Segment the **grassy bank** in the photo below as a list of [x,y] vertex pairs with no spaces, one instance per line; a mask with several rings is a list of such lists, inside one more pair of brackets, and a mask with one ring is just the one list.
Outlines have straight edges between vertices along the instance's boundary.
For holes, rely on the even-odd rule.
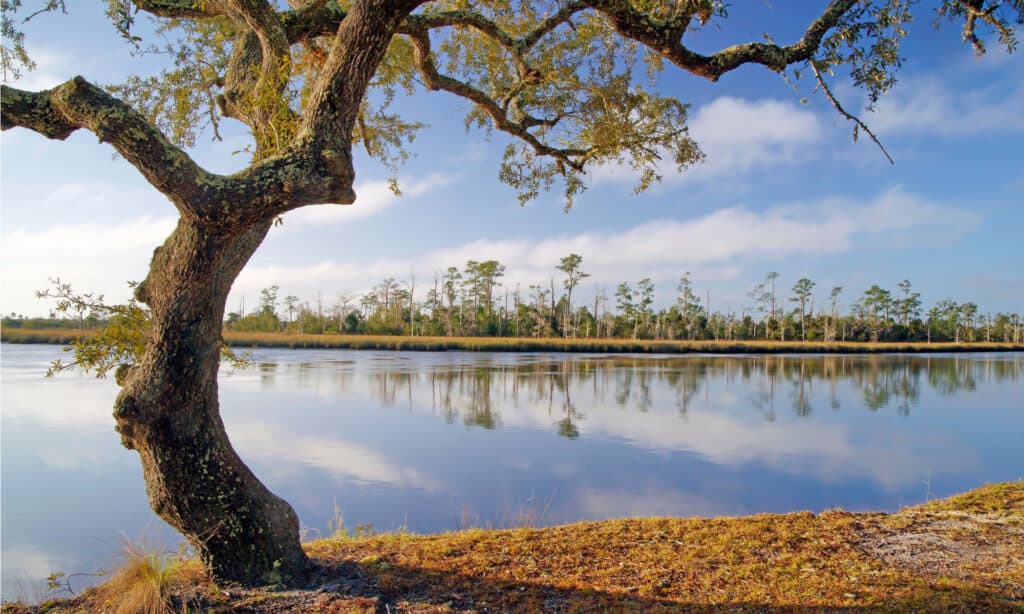
[[[475,530],[424,536],[405,534],[319,540],[305,546],[316,567],[314,582],[304,590],[276,591],[213,586],[208,580],[195,580],[195,564],[183,565],[192,580],[186,591],[192,610],[268,612],[521,612],[833,611],[1021,612],[1024,608],[1024,481],[986,486],[969,493],[890,514],[845,512],[765,514],[739,518],[688,519],[658,518],[587,522],[543,529]],[[48,604],[47,612],[100,611],[111,602],[110,591],[101,586],[72,600]],[[40,608],[9,607],[8,612],[44,611]],[[166,601],[180,611],[181,599],[171,598]]]
[[[595,353],[645,353],[678,354],[692,353],[731,354],[755,353],[768,354],[799,353],[930,353],[998,351],[1024,351],[1024,344],[971,342],[955,343],[893,343],[769,341],[670,341],[607,339],[595,339],[460,337],[407,337],[380,335],[309,335],[274,333],[244,333],[226,331],[223,336],[228,344],[235,347],[296,348],[429,351],[566,352]],[[5,343],[68,343],[79,334],[72,330],[39,330],[5,329],[0,336]]]
[[28,344],[67,344],[81,336],[89,336],[97,331],[91,330],[77,331],[73,329],[38,329],[4,328],[0,333],[0,341],[5,343]]

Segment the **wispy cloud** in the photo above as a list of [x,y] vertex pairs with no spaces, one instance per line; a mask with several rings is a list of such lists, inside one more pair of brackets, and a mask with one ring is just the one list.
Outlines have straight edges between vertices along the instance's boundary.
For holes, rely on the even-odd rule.
[[837,253],[854,249],[858,237],[879,237],[891,232],[912,233],[920,231],[955,236],[968,232],[978,224],[976,215],[966,210],[936,204],[894,187],[865,202],[836,198],[757,211],[744,206],[728,207],[691,220],[664,219],[646,222],[618,232],[599,231],[537,239],[484,239],[436,249],[411,260],[389,259],[363,263],[343,263],[328,261],[297,267],[250,267],[244,270],[236,284],[236,292],[253,294],[260,288],[286,281],[295,292],[311,294],[318,289],[365,289],[387,276],[400,276],[414,268],[423,278],[451,266],[461,267],[467,260],[496,259],[507,266],[506,287],[547,281],[561,257],[574,252],[584,257],[585,269],[593,275],[589,282],[610,283],[649,276],[655,279],[673,279],[685,270],[693,270],[701,281],[735,278],[745,262],[755,258]]
[[76,289],[104,294],[114,301],[127,299],[126,281],[144,279],[153,250],[165,240],[176,224],[176,217],[143,217],[118,223],[59,224],[40,230],[15,229],[4,233],[0,239],[0,254],[4,263],[0,273],[1,297],[6,311],[18,310],[33,314],[43,311],[34,297],[35,292],[45,287],[49,278],[58,277],[73,283]]
[[[0,251],[4,264],[0,277],[0,301],[4,310],[36,314],[46,310],[35,297],[35,292],[45,287],[50,278],[59,277],[70,282],[78,289],[104,294],[110,301],[121,302],[128,298],[127,281],[144,279],[153,250],[163,242],[174,228],[177,220],[175,216],[144,215],[134,219],[112,222],[107,220],[124,208],[119,203],[130,201],[138,204],[141,211],[174,211],[156,191],[122,189],[100,182],[71,182],[58,185],[53,191],[34,197],[34,207],[51,213],[50,217],[68,217],[68,211],[89,212],[90,221],[79,223],[70,220],[43,228],[7,227],[0,238]],[[395,196],[384,181],[366,182],[356,187],[359,198],[355,205],[343,207],[336,206],[308,207],[287,215],[283,231],[327,225],[369,217],[393,205],[401,199],[413,199],[454,181],[451,177],[435,174],[421,178],[402,181],[403,197]],[[316,279],[325,273],[323,266],[303,267],[297,278]],[[281,270],[282,279],[291,274]],[[408,270],[409,265],[400,265],[402,271]]]
[[[703,163],[680,174],[667,167],[663,169],[665,183],[706,181],[727,175],[734,177],[748,173],[753,170],[794,164],[809,147],[822,140],[824,133],[821,121],[815,113],[790,102],[771,99],[753,100],[724,96],[698,108],[689,123],[691,135],[698,143],[707,156]],[[637,178],[627,165],[607,165],[594,170],[591,178],[597,183],[610,181],[631,182]],[[668,161],[671,156],[662,156]]]
[[953,90],[949,85],[934,77],[905,80],[889,95],[881,99],[876,112],[865,117],[871,127],[881,135],[898,135],[905,134],[959,137],[998,133],[1003,134],[1024,132],[1024,113],[1020,110],[1024,96],[1024,86],[1018,80],[1008,93],[1005,88],[959,89]]
[[395,204],[400,198],[413,199],[430,191],[450,184],[454,181],[453,177],[435,173],[421,179],[400,179],[398,184],[403,196],[397,196],[391,189],[387,181],[371,181],[356,185],[355,190],[357,198],[353,205],[321,205],[302,208],[286,215],[284,228],[319,226],[347,222],[376,215]]

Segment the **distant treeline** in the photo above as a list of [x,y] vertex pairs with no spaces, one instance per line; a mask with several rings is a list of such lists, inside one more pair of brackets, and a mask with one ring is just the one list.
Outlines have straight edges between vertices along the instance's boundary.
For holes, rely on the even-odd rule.
[[851,297],[843,310],[844,287],[831,287],[825,300],[815,295],[815,282],[803,277],[787,290],[779,282],[779,274],[772,272],[746,294],[749,302],[740,312],[709,309],[710,294],[698,295],[687,272],[680,277],[671,307],[654,309],[654,285],[650,279],[620,283],[612,298],[601,288],[587,305],[573,304],[573,292],[588,275],[581,270],[581,257],[571,253],[554,268],[561,274],[544,284],[510,288],[500,286],[505,267],[497,261],[468,261],[463,269],[452,267],[434,277],[424,300],[415,300],[416,278],[403,282],[390,277],[362,295],[344,291],[328,304],[321,296],[304,301],[290,294],[281,299],[278,285],[261,290],[259,303],[253,312],[229,312],[225,325],[228,331],[258,333],[403,335],[407,336],[662,340],[700,340],[737,341],[748,340],[852,342],[987,342],[1020,343],[1023,339],[1020,314],[983,312],[975,302],[938,301],[926,310],[921,296],[907,279],[891,290],[875,285]]
[[[803,277],[787,290],[773,271],[746,293],[748,301],[739,312],[710,309],[711,293],[697,294],[688,272],[680,276],[670,307],[654,309],[655,287],[649,278],[619,284],[612,297],[601,287],[587,304],[573,304],[573,292],[589,274],[582,270],[582,258],[574,253],[561,259],[548,283],[510,288],[500,284],[506,268],[496,260],[468,261],[463,269],[452,267],[434,276],[423,300],[416,300],[416,277],[403,282],[390,277],[362,295],[344,291],[328,303],[319,295],[310,301],[282,293],[277,285],[262,289],[256,310],[227,313],[225,331],[236,333],[277,333],[309,335],[346,334],[462,338],[471,337],[507,337],[540,339],[615,339],[622,340],[892,342],[980,342],[1021,343],[1024,339],[1021,314],[983,312],[975,302],[938,301],[926,309],[921,296],[906,279],[893,290],[874,285],[856,294],[831,286],[825,299],[815,292],[816,283]],[[27,318],[13,314],[2,320],[5,329],[64,329],[78,331],[100,328],[107,323],[90,295],[65,303],[59,311],[75,317]],[[67,296],[71,288],[56,284]]]

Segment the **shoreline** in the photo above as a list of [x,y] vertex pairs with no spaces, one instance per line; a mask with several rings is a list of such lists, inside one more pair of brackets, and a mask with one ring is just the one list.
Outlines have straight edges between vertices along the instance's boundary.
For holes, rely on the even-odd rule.
[[[706,518],[632,518],[571,524],[539,529],[470,530],[430,535],[402,533],[356,537],[341,535],[304,544],[314,566],[309,583],[289,590],[216,585],[193,562],[180,563],[189,581],[165,597],[170,610],[289,612],[560,612],[795,611],[900,611],[1019,612],[1024,606],[1024,481],[990,484],[962,494],[889,513],[830,511]],[[118,598],[101,585],[74,597],[32,606],[5,603],[3,613],[96,611],[106,609]]]
[[[272,333],[244,333],[224,331],[225,343],[236,348],[347,349],[356,350],[508,352],[604,353],[609,354],[907,354],[960,353],[975,352],[1024,352],[1024,343],[984,342],[823,342],[746,340],[742,341],[693,341],[659,340],[529,338],[499,337],[445,337],[366,335],[319,335]],[[66,345],[79,336],[86,336],[94,332],[57,329],[9,329],[0,330],[0,342],[18,344],[49,344]]]

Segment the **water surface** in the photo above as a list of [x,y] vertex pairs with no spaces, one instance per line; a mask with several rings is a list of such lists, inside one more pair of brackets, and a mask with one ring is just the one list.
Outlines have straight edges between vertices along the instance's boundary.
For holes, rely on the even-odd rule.
[[[539,525],[637,515],[729,515],[833,508],[891,510],[992,482],[1024,478],[1024,356],[1017,354],[857,356],[620,356],[450,352],[431,353],[330,350],[261,350],[253,352],[254,368],[221,377],[222,414],[233,443],[261,480],[295,507],[308,535],[327,533],[337,510],[347,527],[370,523],[378,530],[444,531],[469,526]],[[31,598],[50,571],[83,572],[116,565],[122,534],[171,546],[181,539],[149,510],[136,453],[122,449],[110,415],[116,384],[74,373],[43,379],[47,362],[62,355],[59,346],[2,346],[2,596]]]

